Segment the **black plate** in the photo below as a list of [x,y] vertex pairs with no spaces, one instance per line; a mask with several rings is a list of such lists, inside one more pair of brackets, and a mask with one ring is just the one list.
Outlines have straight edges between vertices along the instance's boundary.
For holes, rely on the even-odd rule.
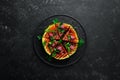
[[[36,29],[35,34],[33,38],[34,39],[33,42],[35,51],[38,57],[46,63],[50,65],[58,67],[62,67],[74,64],[76,62],[82,57],[85,51],[86,45],[86,35],[85,31],[79,22],[75,19],[69,16],[65,15],[55,15],[53,16],[52,16],[48,18],[43,21],[42,22],[39,27],[40,28]],[[78,35],[78,37],[83,39],[85,40],[85,44],[81,47],[77,49],[76,53],[69,58],[64,60],[57,60],[53,58],[51,59],[45,51],[42,45],[42,40],[38,40],[37,37],[38,35],[42,35],[44,34],[44,30],[51,24],[53,23],[52,21],[56,18],[61,22],[67,23],[72,25],[76,31]]]

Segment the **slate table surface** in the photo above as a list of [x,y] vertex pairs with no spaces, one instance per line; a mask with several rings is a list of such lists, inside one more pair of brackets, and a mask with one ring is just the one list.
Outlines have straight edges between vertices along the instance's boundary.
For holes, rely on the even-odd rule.
[[[0,76],[1,80],[120,80],[120,0],[0,0]],[[46,18],[53,15],[60,15],[62,14],[69,15],[75,18],[81,23],[85,30],[87,35],[87,39],[88,43],[84,57],[77,62],[76,64],[66,67],[62,68],[57,68],[49,66],[42,62],[35,54],[32,43],[32,37],[35,31],[39,26],[40,22]]]

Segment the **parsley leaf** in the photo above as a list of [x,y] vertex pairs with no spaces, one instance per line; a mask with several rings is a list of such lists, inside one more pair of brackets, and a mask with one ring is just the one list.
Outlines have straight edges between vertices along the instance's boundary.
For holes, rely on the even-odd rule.
[[56,55],[56,52],[54,52],[50,55],[53,57],[57,56]]
[[68,40],[72,39],[71,38],[70,34],[69,36],[68,34]]
[[39,35],[37,36],[38,40],[42,39],[42,37],[43,36]]
[[68,47],[70,47],[70,43],[69,42],[65,45]]
[[54,24],[58,23],[58,19],[56,17],[53,21]]
[[44,41],[43,44],[44,47],[46,45],[46,41]]
[[80,47],[83,46],[84,42],[85,43],[84,39],[81,38],[78,43],[79,48]]
[[58,27],[58,31],[63,33],[64,32],[66,31],[61,28],[61,27],[63,23],[61,22],[59,26]]
[[47,57],[48,61],[51,61],[52,60],[52,56],[48,55]]
[[57,55],[55,54],[59,52],[58,48],[57,50],[55,47],[54,50],[52,54],[50,55],[53,57],[55,57]]
[[49,42],[50,46],[52,43],[53,42]]
[[66,30],[61,30],[62,33],[66,32],[64,31]]
[[50,51],[51,53],[52,51],[52,47],[49,47]]
[[70,47],[67,47],[68,52],[70,52]]
[[72,45],[68,42],[68,44],[67,42],[65,46],[67,50],[69,53],[70,51],[70,45]]
[[62,39],[61,38],[58,42],[58,43],[62,43]]
[[55,32],[55,30],[45,30],[45,32]]
[[50,40],[53,41],[54,39],[54,37],[50,37]]

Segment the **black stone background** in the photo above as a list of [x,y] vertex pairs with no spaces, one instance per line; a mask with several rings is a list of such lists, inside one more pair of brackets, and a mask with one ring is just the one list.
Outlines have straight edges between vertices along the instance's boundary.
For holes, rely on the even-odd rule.
[[[0,80],[53,80],[120,80],[120,0],[0,0]],[[87,34],[87,39],[88,43],[86,51],[84,57],[75,64],[74,65],[63,68],[57,68],[49,66],[42,62],[35,54],[34,49],[33,51],[32,38],[33,34],[36,28],[40,27],[39,25],[41,21],[48,17],[53,15],[57,15],[58,14],[64,14],[69,15],[77,19],[83,26]]]

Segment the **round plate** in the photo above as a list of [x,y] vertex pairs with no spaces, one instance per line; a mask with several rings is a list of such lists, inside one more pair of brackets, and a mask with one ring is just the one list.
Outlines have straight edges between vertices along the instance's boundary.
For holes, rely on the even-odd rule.
[[[39,27],[39,28],[36,29],[35,34],[33,38],[34,49],[38,57],[46,63],[53,66],[58,67],[63,67],[74,64],[76,62],[83,56],[86,46],[86,35],[85,31],[79,22],[75,19],[69,16],[65,15],[56,15],[52,16],[48,18],[43,21],[42,22]],[[57,60],[53,58],[50,58],[48,54],[46,53],[42,44],[42,40],[38,40],[37,36],[40,35],[42,36],[44,34],[44,30],[51,24],[53,24],[53,23],[52,21],[57,18],[60,22],[67,23],[73,26],[73,27],[76,31],[78,35],[78,37],[83,39],[85,40],[85,44],[81,47],[78,47],[76,52],[69,58],[64,60]]]

